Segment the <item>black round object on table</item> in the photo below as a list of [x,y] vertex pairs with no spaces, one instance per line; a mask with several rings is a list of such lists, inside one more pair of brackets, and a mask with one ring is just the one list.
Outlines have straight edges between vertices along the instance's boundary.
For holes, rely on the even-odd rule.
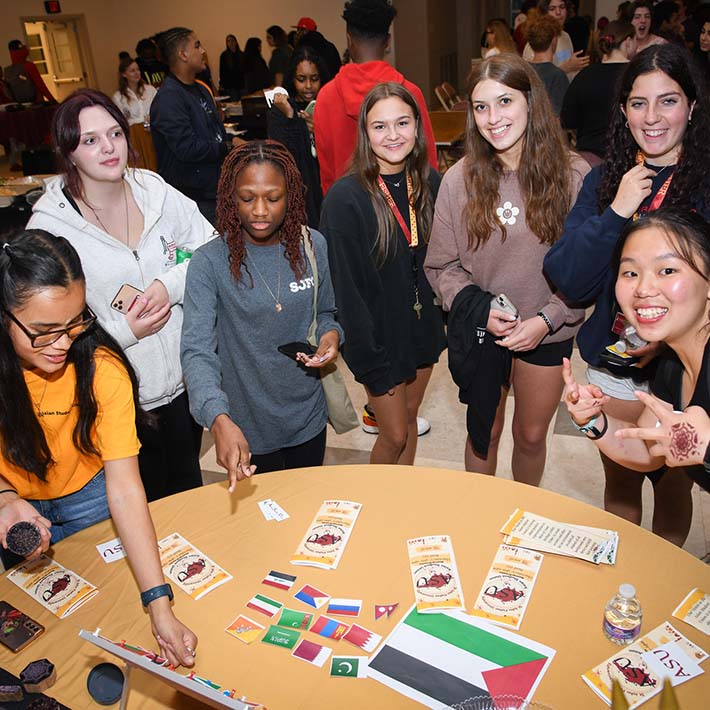
[[122,694],[124,682],[124,677],[123,673],[119,667],[112,663],[105,662],[94,667],[90,672],[87,679],[87,689],[92,698],[98,703],[102,705],[112,705],[119,701]]
[[6,535],[6,543],[9,551],[19,556],[24,557],[33,552],[41,543],[41,538],[39,530],[34,524],[26,521],[21,521],[11,526]]

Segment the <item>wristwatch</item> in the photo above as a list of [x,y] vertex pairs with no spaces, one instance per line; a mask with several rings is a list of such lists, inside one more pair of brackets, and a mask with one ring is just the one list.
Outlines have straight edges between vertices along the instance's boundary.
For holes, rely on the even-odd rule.
[[168,583],[151,588],[145,591],[140,594],[141,602],[144,607],[148,607],[149,604],[155,600],[164,596],[168,597],[169,601],[173,601],[174,595],[171,587]]
[[[596,416],[584,425],[580,426],[572,419],[573,424],[577,430],[587,435],[589,439],[594,440],[602,438],[608,429],[608,420],[605,413],[601,411],[601,414]],[[603,426],[600,430],[595,426],[600,416],[604,418]]]

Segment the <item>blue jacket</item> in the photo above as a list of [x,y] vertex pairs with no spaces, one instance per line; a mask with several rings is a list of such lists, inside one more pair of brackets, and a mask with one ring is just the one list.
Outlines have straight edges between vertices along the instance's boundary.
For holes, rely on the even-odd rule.
[[[586,306],[595,305],[594,311],[577,334],[577,342],[583,359],[592,366],[607,367],[598,356],[603,348],[617,340],[611,329],[615,315],[620,311],[614,293],[616,274],[613,262],[614,251],[621,232],[630,220],[617,214],[609,206],[600,215],[598,205],[598,191],[601,181],[601,166],[597,166],[586,176],[576,202],[565,223],[563,234],[547,253],[544,260],[544,270],[549,278],[568,299]],[[668,177],[668,172],[661,172],[652,180],[652,194],[641,204],[641,209],[648,206],[658,190]],[[639,371],[634,368],[613,368],[614,374],[639,376]],[[699,212],[707,218],[707,211],[696,205]]]
[[151,130],[160,174],[169,184],[182,191],[186,191],[193,198],[215,199],[222,162],[230,147],[224,128],[218,116],[214,100],[208,90],[200,84],[185,85],[172,75],[166,76],[150,108]]

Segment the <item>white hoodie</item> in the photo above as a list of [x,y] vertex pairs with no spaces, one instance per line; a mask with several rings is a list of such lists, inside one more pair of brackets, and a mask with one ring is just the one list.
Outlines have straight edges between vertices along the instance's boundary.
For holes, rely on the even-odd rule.
[[[184,391],[180,357],[180,340],[183,317],[182,306],[188,261],[176,264],[176,249],[192,253],[216,234],[211,224],[202,216],[194,202],[169,185],[157,173],[137,169],[127,171],[126,179],[144,219],[143,233],[135,251],[87,221],[70,203],[63,192],[64,181],[61,175],[50,181],[45,193],[35,205],[27,228],[41,228],[54,235],[65,237],[78,252],[86,276],[87,302],[97,316],[100,323],[120,344],[138,374],[140,403],[147,410],[169,403]],[[122,285],[127,283],[143,291],[156,279],[160,280],[167,290],[172,307],[170,319],[159,332],[138,340],[128,326],[125,316],[109,306]]]

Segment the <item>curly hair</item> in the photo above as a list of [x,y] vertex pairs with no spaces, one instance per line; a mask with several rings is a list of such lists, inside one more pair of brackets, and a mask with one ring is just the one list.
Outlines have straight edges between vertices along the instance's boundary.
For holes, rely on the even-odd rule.
[[[245,231],[239,217],[236,196],[237,181],[241,172],[250,164],[270,163],[284,175],[287,204],[284,220],[279,228],[279,240],[285,249],[285,256],[297,280],[301,279],[307,270],[301,246],[302,225],[307,225],[305,199],[306,188],[291,154],[283,144],[270,140],[257,140],[240,145],[229,153],[223,164],[218,185],[216,215],[216,227],[229,249],[230,271],[235,281],[240,282],[243,268],[247,273],[253,288],[253,279],[246,262]],[[307,237],[310,241],[310,230]]]
[[364,40],[383,40],[387,38],[390,26],[397,14],[397,10],[389,0],[350,0],[345,3],[342,17],[346,23],[347,32]]
[[429,185],[429,167],[427,147],[418,104],[410,92],[398,82],[387,82],[376,85],[367,95],[363,101],[358,118],[357,141],[350,173],[355,175],[369,196],[377,220],[376,253],[376,262],[381,265],[394,254],[398,246],[397,229],[395,218],[377,182],[380,171],[379,164],[373,152],[367,132],[367,116],[374,106],[381,100],[393,97],[401,99],[412,111],[416,124],[416,135],[413,149],[406,159],[406,168],[412,180],[413,193],[411,199],[422,235],[422,241],[428,241],[433,219],[434,202]]
[[664,206],[686,208],[694,206],[702,199],[708,197],[708,186],[707,169],[709,158],[707,138],[710,133],[709,107],[708,98],[703,90],[703,80],[689,52],[683,47],[670,43],[650,47],[637,54],[627,65],[620,79],[613,107],[607,141],[608,145],[598,197],[599,211],[603,212],[613,201],[622,178],[635,164],[638,146],[627,126],[626,117],[623,112],[636,80],[639,76],[659,71],[664,73],[680,86],[687,99],[689,106],[695,105],[683,136],[680,155],[673,179],[664,201]]
[[571,173],[569,153],[543,84],[529,63],[512,53],[504,53],[488,58],[474,66],[469,76],[467,95],[468,110],[464,164],[465,182],[469,199],[466,206],[465,215],[470,248],[476,250],[486,242],[495,231],[500,230],[504,241],[507,235],[505,224],[501,224],[495,212],[498,203],[500,178],[505,168],[495,150],[481,134],[476,126],[471,95],[478,84],[489,79],[521,92],[525,95],[528,106],[528,122],[522,141],[522,153],[517,174],[525,204],[527,225],[543,244],[552,245],[561,235],[565,218],[571,206]]

